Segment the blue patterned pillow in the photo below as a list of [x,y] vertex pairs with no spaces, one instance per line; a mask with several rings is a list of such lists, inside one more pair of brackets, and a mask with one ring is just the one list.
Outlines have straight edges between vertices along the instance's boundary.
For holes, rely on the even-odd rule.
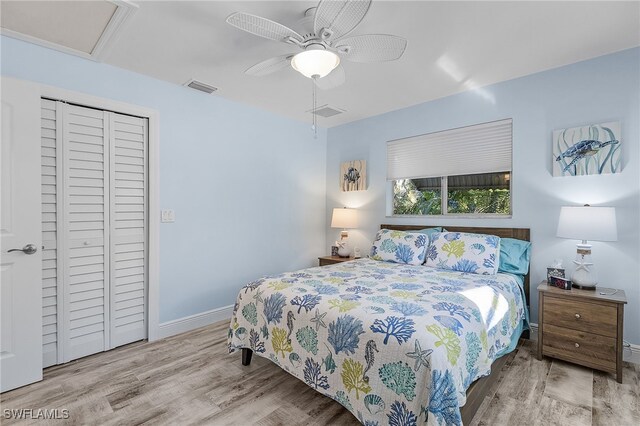
[[421,265],[424,261],[425,250],[429,242],[429,238],[426,234],[417,232],[409,232],[385,229],[381,229],[377,234],[371,252],[371,258],[376,260],[415,265]]
[[484,275],[495,275],[498,271],[500,252],[500,237],[491,235],[451,232],[445,232],[430,235],[430,244],[426,252],[426,265],[437,268]]

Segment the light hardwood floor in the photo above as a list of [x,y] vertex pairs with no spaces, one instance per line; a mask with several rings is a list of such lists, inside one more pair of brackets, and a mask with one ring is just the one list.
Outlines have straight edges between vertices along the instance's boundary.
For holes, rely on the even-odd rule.
[[[94,424],[121,425],[145,424],[284,425],[357,425],[357,420],[338,403],[316,392],[266,359],[254,355],[251,366],[242,367],[239,353],[228,354],[226,342],[228,322],[222,322],[153,343],[140,342],[45,370],[43,381],[0,395],[2,424],[73,424],[77,425]],[[476,425],[627,425],[640,424],[640,365],[625,364],[623,384],[618,384],[612,376],[550,359],[536,361],[534,342],[525,341],[510,357],[491,395],[482,405],[472,423]],[[6,409],[69,409],[70,418],[66,420],[17,422],[4,416]]]

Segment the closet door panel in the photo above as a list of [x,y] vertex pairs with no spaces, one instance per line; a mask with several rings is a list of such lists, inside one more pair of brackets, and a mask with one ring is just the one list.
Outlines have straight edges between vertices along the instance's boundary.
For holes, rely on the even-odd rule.
[[41,177],[43,256],[43,305],[42,322],[44,365],[50,366],[109,349],[147,337],[147,207],[147,120],[48,100],[42,100],[41,138]]
[[113,347],[146,338],[147,334],[146,287],[147,277],[146,244],[146,205],[147,191],[146,156],[147,120],[118,114],[111,113],[111,190],[111,273],[112,277],[111,294],[111,334]]
[[102,280],[95,280],[97,281],[82,282],[84,283],[74,284],[70,284],[74,286],[74,291],[77,292],[87,292],[96,290],[100,289],[104,289],[103,288]]
[[65,275],[68,279],[65,289],[65,311],[68,315],[64,325],[66,334],[64,356],[64,362],[109,349],[109,252],[108,209],[109,191],[109,125],[106,112],[70,105],[64,105],[64,184],[65,189],[64,222],[67,248],[65,252]]
[[144,274],[139,274],[135,275],[118,278],[117,276],[114,281],[116,282],[117,286],[116,292],[116,296],[119,294],[137,290],[145,290],[144,281]]
[[74,276],[69,277],[67,281],[69,285],[79,284],[93,282],[104,282],[104,275],[103,271],[98,273],[90,274],[85,274]]
[[58,188],[57,181],[58,143],[59,127],[57,121],[58,116],[56,102],[44,99],[41,102],[41,172],[42,220],[43,262],[42,297],[43,313],[42,317],[43,331],[43,367],[54,365],[58,363],[58,265],[57,249],[58,213],[57,204]]

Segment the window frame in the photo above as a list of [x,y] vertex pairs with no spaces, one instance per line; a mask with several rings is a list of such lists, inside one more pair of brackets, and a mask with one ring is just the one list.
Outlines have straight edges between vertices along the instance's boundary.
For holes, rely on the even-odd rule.
[[[412,214],[394,214],[394,197],[393,188],[394,180],[387,181],[386,193],[387,203],[387,211],[385,217],[392,218],[452,218],[475,219],[510,219],[513,215],[513,172],[511,169],[509,180],[509,214],[493,213],[448,213],[448,176],[441,176],[441,185],[440,189],[441,193],[441,206],[444,206],[442,213],[437,215],[429,214],[422,215]],[[498,174],[503,172],[494,172]]]
[[[513,118],[505,118],[492,121],[432,132],[417,136],[387,141],[387,177],[385,194],[386,200],[386,217],[403,218],[453,218],[476,219],[508,219],[513,217]],[[448,181],[449,177],[477,174],[473,172],[468,173],[461,169],[459,175],[454,172],[445,176],[430,176],[408,177],[403,179],[409,179],[440,178],[440,202],[442,210],[440,214],[398,214],[394,213],[394,182],[401,179],[390,179],[389,176],[390,165],[389,160],[389,147],[391,143],[414,140],[420,138],[428,140],[431,136],[438,137],[450,132],[455,139],[457,132],[468,130],[476,126],[480,131],[487,126],[494,124],[499,125],[507,122],[510,127],[509,141],[510,145],[510,161],[508,170],[479,172],[482,173],[509,173],[509,213],[449,213],[449,190]]]

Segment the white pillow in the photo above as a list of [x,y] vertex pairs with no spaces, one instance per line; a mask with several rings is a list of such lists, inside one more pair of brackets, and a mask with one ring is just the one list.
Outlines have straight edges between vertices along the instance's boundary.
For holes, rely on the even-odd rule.
[[430,238],[430,244],[426,251],[426,265],[437,268],[484,275],[494,275],[498,272],[500,249],[500,237],[491,235],[453,232],[433,233]]

